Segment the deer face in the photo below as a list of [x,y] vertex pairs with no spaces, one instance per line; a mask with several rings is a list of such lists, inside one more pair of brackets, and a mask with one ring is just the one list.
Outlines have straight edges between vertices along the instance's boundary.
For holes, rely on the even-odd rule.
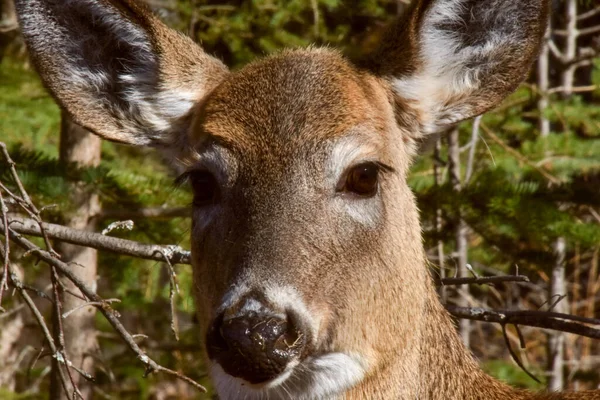
[[[425,323],[435,299],[425,267],[416,206],[405,176],[419,139],[490,109],[518,85],[532,62],[544,28],[546,2],[542,0],[416,0],[408,14],[397,22],[377,49],[354,64],[333,50],[313,49],[290,51],[259,61],[233,73],[190,40],[170,30],[134,0],[17,0],[17,9],[30,53],[48,89],[79,124],[110,140],[162,148],[173,160],[194,189],[192,243],[195,299],[212,374],[221,398],[319,398],[345,395],[350,388],[393,366],[402,371],[418,369]],[[391,386],[418,385],[418,370],[410,382],[388,373]]]
[[[355,69],[335,51],[314,50],[289,52],[261,61],[233,74],[217,87],[200,107],[190,132],[193,151],[186,174],[195,192],[192,241],[197,306],[206,332],[209,355],[215,363],[216,373],[224,376],[221,371],[259,385],[293,373],[294,368],[307,360],[307,369],[321,357],[343,350],[335,331],[353,331],[355,326],[339,327],[343,319],[351,321],[360,315],[346,308],[371,287],[393,278],[392,271],[401,272],[385,252],[391,253],[393,239],[403,238],[405,243],[418,243],[419,233],[415,206],[405,181],[405,176],[413,145],[397,139],[401,133],[395,121],[393,108],[387,100],[389,91],[378,79]],[[360,378],[367,361],[356,350],[356,354],[336,353],[336,370],[342,363],[340,358],[348,358],[350,380]],[[420,248],[413,245],[407,252],[420,263]],[[401,210],[397,209],[393,199],[406,199]]]

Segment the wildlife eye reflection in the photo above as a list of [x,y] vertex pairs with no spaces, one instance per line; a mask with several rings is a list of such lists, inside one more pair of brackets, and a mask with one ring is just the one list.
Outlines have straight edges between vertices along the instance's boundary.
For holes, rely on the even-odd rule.
[[379,179],[380,167],[377,163],[367,162],[355,166],[350,169],[346,175],[344,184],[341,191],[364,197],[373,197],[377,192],[379,184]]

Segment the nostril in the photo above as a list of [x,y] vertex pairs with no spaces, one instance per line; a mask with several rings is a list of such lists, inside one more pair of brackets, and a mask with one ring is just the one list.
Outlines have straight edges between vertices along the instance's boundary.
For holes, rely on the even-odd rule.
[[284,371],[290,361],[302,355],[305,341],[303,332],[293,323],[292,319],[261,315],[252,312],[245,315],[229,318],[220,317],[216,319],[207,337],[207,345],[209,357],[219,363],[227,373],[244,379],[252,383],[261,383],[274,378]]

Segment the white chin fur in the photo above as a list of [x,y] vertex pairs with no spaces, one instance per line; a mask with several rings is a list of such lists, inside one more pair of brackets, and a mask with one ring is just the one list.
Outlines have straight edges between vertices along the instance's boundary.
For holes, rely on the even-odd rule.
[[341,395],[347,390],[362,380],[365,374],[365,369],[359,357],[340,353],[330,353],[315,357],[309,357],[299,364],[292,364],[280,376],[266,384],[254,385],[226,373],[218,363],[211,364],[211,374],[220,399],[224,400],[295,399],[299,400],[320,399],[332,399]]

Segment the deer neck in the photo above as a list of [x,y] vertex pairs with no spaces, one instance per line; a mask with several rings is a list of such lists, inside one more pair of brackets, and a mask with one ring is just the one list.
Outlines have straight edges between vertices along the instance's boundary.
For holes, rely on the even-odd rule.
[[[484,373],[477,362],[463,344],[448,313],[439,301],[431,278],[427,277],[419,289],[427,292],[426,300],[421,306],[419,320],[408,323],[409,329],[403,333],[411,336],[398,351],[390,351],[390,357],[380,362],[377,369],[345,396],[350,399],[379,398],[443,400],[455,400],[485,399],[492,400],[529,398],[525,392],[518,391]],[[401,318],[406,321],[405,306],[411,303],[398,304],[391,318]]]

